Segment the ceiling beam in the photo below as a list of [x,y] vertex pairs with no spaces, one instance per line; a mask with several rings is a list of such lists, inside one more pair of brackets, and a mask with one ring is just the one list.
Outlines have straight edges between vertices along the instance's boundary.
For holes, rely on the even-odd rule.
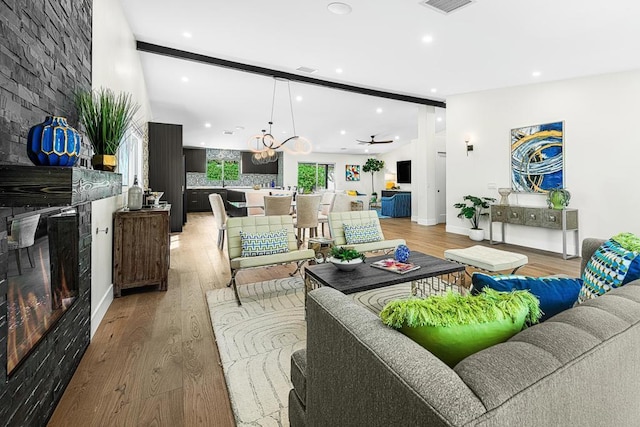
[[150,53],[208,64],[266,76],[300,82],[378,97],[437,107],[446,108],[446,103],[442,101],[383,91],[339,83],[295,74],[218,58],[149,43],[142,41],[137,41],[137,50]]

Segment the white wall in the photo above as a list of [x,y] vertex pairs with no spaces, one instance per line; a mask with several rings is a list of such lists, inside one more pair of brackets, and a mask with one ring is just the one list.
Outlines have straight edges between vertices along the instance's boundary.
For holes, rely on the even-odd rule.
[[[397,174],[396,163],[397,161],[408,160],[412,160],[412,167],[418,164],[413,157],[415,140],[410,143],[402,146],[390,152],[379,155],[378,158],[386,163],[384,169],[381,173],[382,178],[385,173],[390,173]],[[396,184],[400,186],[401,190],[411,191],[412,187],[412,184]],[[386,184],[386,181],[383,181],[383,189]]]
[[[135,41],[118,0],[93,0],[92,65],[92,87],[96,89],[101,87],[108,88],[118,92],[122,91],[131,93],[135,101],[141,106],[136,119],[141,123],[145,123],[151,119],[151,112],[144,79],[138,53],[135,48]],[[92,226],[93,233],[92,250],[92,277],[91,335],[92,337],[113,299],[112,286],[112,262],[113,212],[123,206],[125,197],[118,196],[92,203]],[[104,229],[109,227],[109,233],[95,233],[96,228]]]
[[[548,83],[501,89],[453,96],[447,99],[447,205],[451,206],[467,194],[500,198],[496,189],[488,187],[510,187],[510,129],[523,126],[564,120],[565,140],[565,186],[572,194],[570,207],[579,209],[580,239],[587,237],[606,238],[623,231],[640,234],[640,224],[637,213],[640,209],[640,199],[636,190],[638,159],[640,155],[640,139],[635,125],[640,117],[640,70]],[[561,252],[561,233],[537,228],[507,225],[506,241],[510,243],[552,251]],[[545,195],[513,194],[509,197],[512,205],[546,206]],[[447,231],[467,235],[468,222],[456,218],[457,210],[451,207],[447,211]],[[474,149],[467,158],[465,147],[465,135],[470,135]],[[485,220],[484,226],[488,238],[488,227]]]

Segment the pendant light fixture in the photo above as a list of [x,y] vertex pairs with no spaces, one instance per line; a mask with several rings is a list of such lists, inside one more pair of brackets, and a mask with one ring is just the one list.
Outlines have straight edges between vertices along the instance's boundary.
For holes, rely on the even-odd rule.
[[[253,152],[252,159],[253,164],[263,164],[277,161],[278,157],[276,150],[281,149],[292,154],[309,154],[311,151],[311,144],[309,140],[298,135],[296,131],[292,100],[291,96],[290,81],[288,80],[274,78],[271,114],[269,123],[269,130],[263,129],[260,134],[252,136],[248,142],[250,150]],[[272,134],[272,129],[275,106],[275,102],[277,85],[278,80],[286,81],[287,85],[290,111],[293,130],[293,135],[281,142],[276,139]],[[287,147],[284,145],[290,143]]]

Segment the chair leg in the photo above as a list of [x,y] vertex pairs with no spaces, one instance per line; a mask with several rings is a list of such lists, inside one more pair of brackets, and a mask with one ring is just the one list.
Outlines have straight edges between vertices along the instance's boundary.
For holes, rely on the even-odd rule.
[[297,267],[295,271],[289,274],[292,278],[296,273],[300,273],[300,274],[302,278],[302,275],[301,268],[306,261],[307,260],[297,261]]
[[21,251],[20,249],[16,249],[15,252],[15,256],[19,275],[22,275],[21,260]]
[[236,277],[238,270],[232,270],[231,275],[231,279],[227,287],[232,287],[237,301],[239,306],[241,306],[242,305],[237,288]]
[[30,247],[27,247],[26,249],[28,258],[30,263],[30,265],[32,268],[35,267],[32,256],[30,252]]

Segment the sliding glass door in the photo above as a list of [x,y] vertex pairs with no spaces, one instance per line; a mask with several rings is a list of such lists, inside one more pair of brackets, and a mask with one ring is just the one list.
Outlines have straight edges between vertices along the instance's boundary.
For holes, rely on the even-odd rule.
[[311,192],[322,189],[331,190],[335,189],[334,173],[335,165],[333,164],[321,163],[298,163],[298,192]]

